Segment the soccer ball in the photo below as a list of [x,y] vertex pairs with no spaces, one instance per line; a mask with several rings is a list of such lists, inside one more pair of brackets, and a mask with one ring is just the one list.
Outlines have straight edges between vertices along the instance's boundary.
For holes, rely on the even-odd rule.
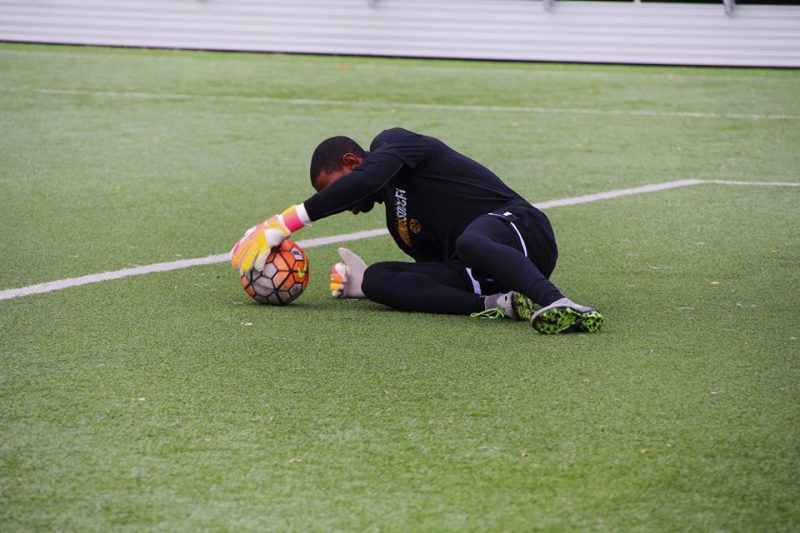
[[246,293],[259,303],[274,305],[286,305],[299,297],[306,287],[309,280],[309,265],[306,253],[302,248],[290,239],[285,239],[278,248],[272,250],[269,254],[263,271],[251,270],[241,274],[240,282]]

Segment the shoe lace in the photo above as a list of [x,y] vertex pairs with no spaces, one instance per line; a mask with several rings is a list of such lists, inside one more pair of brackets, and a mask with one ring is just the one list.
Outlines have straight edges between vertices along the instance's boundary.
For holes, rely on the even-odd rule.
[[472,318],[493,319],[503,318],[507,315],[498,307],[494,307],[496,308],[487,309],[483,311],[473,313],[469,316]]

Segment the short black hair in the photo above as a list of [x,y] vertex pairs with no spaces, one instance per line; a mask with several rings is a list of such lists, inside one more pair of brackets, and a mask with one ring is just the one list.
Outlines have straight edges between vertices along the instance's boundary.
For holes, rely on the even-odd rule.
[[346,153],[352,153],[362,158],[364,157],[365,153],[362,147],[351,138],[344,136],[336,136],[327,139],[321,142],[314,151],[312,155],[310,169],[310,176],[312,185],[314,185],[320,173],[324,171],[329,172],[338,170],[343,167],[342,158]]

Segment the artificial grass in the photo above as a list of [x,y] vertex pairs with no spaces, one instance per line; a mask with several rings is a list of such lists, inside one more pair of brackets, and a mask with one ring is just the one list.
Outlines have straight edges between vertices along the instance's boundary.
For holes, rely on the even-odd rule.
[[[239,286],[236,273],[223,264],[143,276],[0,302],[0,420],[0,524],[4,530],[674,530],[792,531],[798,527],[798,381],[796,308],[798,290],[797,189],[704,185],[550,210],[562,253],[554,279],[574,300],[600,307],[608,321],[598,335],[539,336],[523,323],[394,312],[369,302],[328,299],[326,271],[337,258],[334,246],[310,249],[312,284],[297,302],[281,309],[252,304]],[[436,134],[486,161],[534,201],[687,177],[796,182],[796,119],[759,119],[468,113],[398,110],[394,113],[316,108],[310,117],[289,105],[57,95],[31,91],[55,83],[94,90],[239,92],[287,97],[368,98],[379,87],[384,98],[467,103],[539,105],[530,87],[562,90],[569,105],[725,111],[744,83],[758,113],[796,113],[797,74],[784,72],[536,65],[187,53],[3,45],[0,49],[7,131],[2,172],[2,288],[142,263],[220,253],[256,218],[304,197],[307,153],[317,139],[352,128],[364,143],[381,128],[397,123]],[[381,226],[381,213],[325,219],[297,236],[303,238]],[[348,244],[369,261],[402,258],[388,236]],[[669,89],[656,90],[670,74],[691,85],[683,105]],[[442,80],[454,87],[449,101]]]
[[[519,192],[534,202],[623,187],[687,178],[781,181],[795,178],[800,162],[798,128],[800,81],[793,71],[506,64],[213,53],[11,45],[0,47],[0,71],[5,135],[0,140],[3,205],[0,215],[4,256],[0,286],[11,287],[183,257],[220,253],[230,248],[231,237],[269,214],[306,199],[313,191],[307,179],[309,155],[320,139],[346,133],[366,145],[379,131],[396,124],[435,135],[494,169]],[[340,218],[322,221],[304,233],[304,238],[382,226],[380,212],[342,222]],[[390,107],[404,104],[489,105],[490,111]],[[59,259],[45,266],[39,258],[46,253]],[[582,112],[611,110],[622,114],[595,115]],[[726,118],[732,113],[763,118]],[[389,107],[360,107],[372,101]],[[519,112],[514,106],[528,106],[532,112]]]

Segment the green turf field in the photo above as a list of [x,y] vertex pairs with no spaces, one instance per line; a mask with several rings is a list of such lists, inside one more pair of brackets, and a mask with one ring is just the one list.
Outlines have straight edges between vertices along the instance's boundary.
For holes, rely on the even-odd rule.
[[[337,258],[335,245],[309,248],[312,282],[299,301],[282,309],[251,304],[230,266],[220,263],[87,285],[0,302],[0,531],[418,531],[797,531],[800,527],[800,187],[706,184],[549,209],[562,254],[553,279],[571,298],[601,308],[608,322],[597,335],[539,336],[527,324],[394,312],[365,301],[334,301],[327,296],[327,271]],[[253,223],[309,196],[308,159],[317,141],[344,133],[366,144],[382,129],[397,125],[434,135],[489,166],[533,203],[684,179],[800,183],[800,74],[796,71],[595,66],[345,58],[62,47],[2,44],[0,48],[0,291],[134,266],[221,254]],[[301,240],[382,227],[382,212],[331,217],[298,234]],[[387,236],[348,243],[369,262],[403,257]]]

